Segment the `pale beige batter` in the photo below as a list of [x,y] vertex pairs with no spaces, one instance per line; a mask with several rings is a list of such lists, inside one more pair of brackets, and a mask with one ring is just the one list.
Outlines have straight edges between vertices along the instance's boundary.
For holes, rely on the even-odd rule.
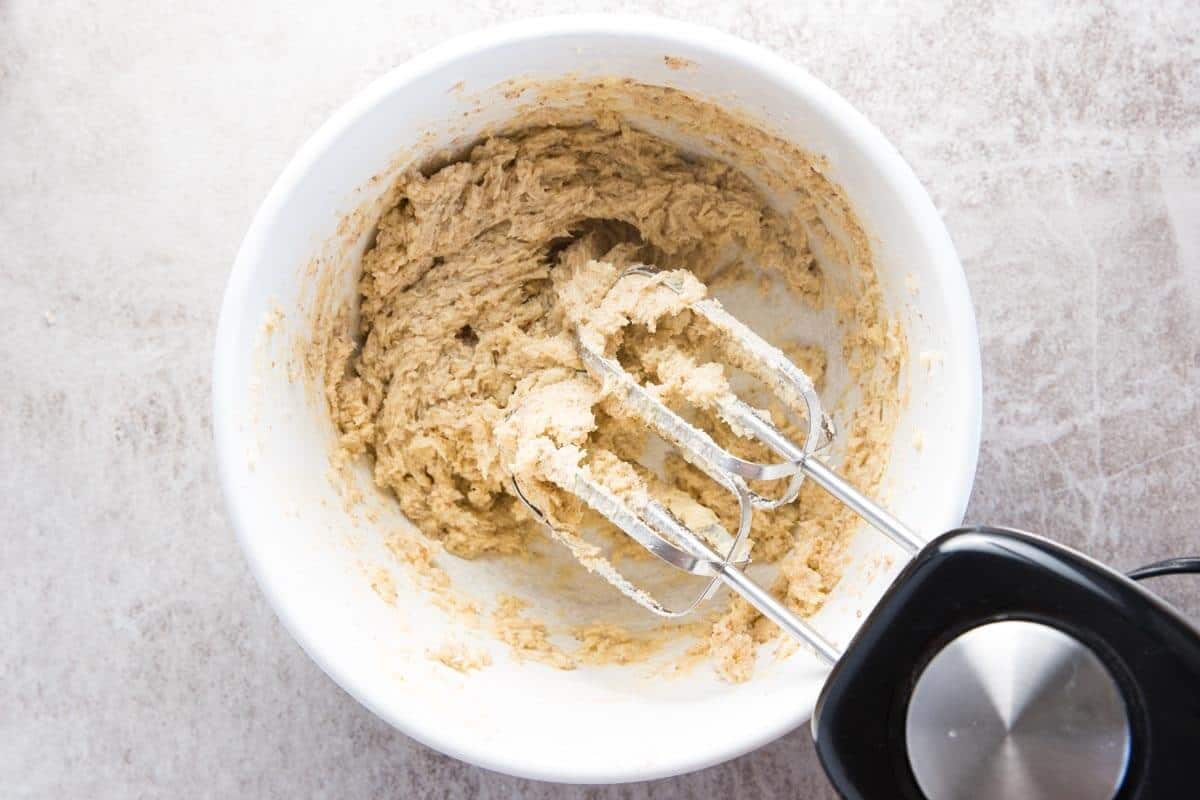
[[[842,474],[868,492],[878,486],[895,417],[903,344],[896,324],[884,317],[866,243],[838,189],[819,176],[819,161],[714,108],[661,88],[600,82],[588,94],[589,123],[543,110],[528,117],[535,125],[486,138],[457,159],[402,175],[362,266],[360,344],[342,335],[320,343],[325,387],[345,458],[370,457],[377,485],[392,492],[410,520],[453,555],[521,557],[544,531],[512,494],[510,474],[529,475],[536,501],[570,524],[587,522],[585,512],[545,479],[557,463],[594,469],[616,491],[655,491],[687,522],[726,520],[732,513],[732,497],[678,457],[670,461],[671,486],[628,465],[642,451],[643,431],[620,418],[582,368],[571,333],[583,329],[610,346],[616,338],[640,358],[632,370],[656,383],[665,401],[701,406],[724,386],[721,372],[706,364],[706,342],[690,333],[680,304],[705,292],[699,281],[682,297],[634,280],[600,304],[619,270],[635,262],[691,271],[700,281],[718,283],[763,266],[782,278],[776,288],[815,308],[832,301],[839,313],[843,351],[859,400],[841,423]],[[775,591],[799,612],[814,612],[838,578],[841,547],[858,519],[814,487],[806,486],[798,503],[755,518],[753,558],[781,565]],[[740,168],[715,158],[694,157],[624,121],[617,95],[678,116],[689,114],[763,163],[777,150],[787,155],[765,179],[795,195],[787,214],[776,210]],[[492,617],[497,636],[523,654],[566,669],[581,663],[628,663],[658,649],[616,627],[579,622],[573,655],[550,643],[544,625],[523,617],[521,600],[506,597]],[[736,597],[718,615],[698,650],[711,652],[723,677],[743,681],[752,675],[755,646],[778,632]],[[792,344],[789,351],[819,384],[829,355],[813,343]],[[850,291],[830,292],[809,243],[816,239],[826,260],[843,268]],[[429,553],[396,543],[393,548],[409,562],[429,559]],[[749,455],[754,449],[726,430],[722,442]],[[837,218],[846,235],[834,238],[821,220]]]
[[465,673],[487,667],[492,663],[490,655],[486,652],[474,650],[460,642],[449,642],[428,653],[429,657],[458,672]]

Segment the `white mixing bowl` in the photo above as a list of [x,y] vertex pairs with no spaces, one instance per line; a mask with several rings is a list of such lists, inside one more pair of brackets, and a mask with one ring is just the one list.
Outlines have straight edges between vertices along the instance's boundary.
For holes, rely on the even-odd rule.
[[[293,158],[259,210],[237,257],[222,305],[214,363],[214,430],[224,493],[243,548],[263,591],[297,641],[339,685],[396,728],[445,753],[502,772],[539,779],[597,783],[647,779],[694,770],[745,753],[798,726],[809,717],[825,675],[819,664],[803,651],[784,661],[762,659],[754,680],[742,685],[725,684],[704,668],[668,680],[623,667],[586,667],[567,672],[513,659],[482,631],[458,630],[455,635],[491,648],[493,666],[461,676],[426,656],[446,640],[447,618],[421,589],[396,572],[396,606],[385,604],[370,589],[362,567],[387,561],[377,532],[400,515],[393,503],[379,502],[376,522],[346,509],[326,477],[333,430],[320,399],[289,373],[292,341],[309,322],[302,309],[327,262],[318,259],[347,213],[378,198],[405,159],[450,142],[468,114],[477,127],[511,116],[514,102],[497,94],[477,113],[472,96],[510,78],[616,76],[676,87],[746,113],[803,147],[828,157],[827,175],[844,187],[872,241],[887,306],[905,322],[910,356],[902,382],[911,392],[896,430],[885,485],[893,512],[929,537],[960,523],[971,487],[979,442],[980,374],[974,314],[961,268],[943,222],[910,169],[878,131],[842,99],[806,72],[758,47],[711,30],[666,20],[603,16],[576,16],[524,22],[466,36],[436,48],[389,73],[339,110]],[[900,563],[899,552],[874,531],[862,529],[850,548],[853,560],[840,586],[814,622],[831,639],[844,645]],[[503,572],[464,562],[445,565],[477,591],[501,590]],[[284,312],[273,335],[264,335],[264,322],[277,310]],[[354,283],[343,280],[340,290],[350,296]]]

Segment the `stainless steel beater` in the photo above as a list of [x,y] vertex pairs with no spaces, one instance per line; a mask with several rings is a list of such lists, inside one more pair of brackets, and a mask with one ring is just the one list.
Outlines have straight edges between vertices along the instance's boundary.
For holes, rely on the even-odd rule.
[[[796,444],[768,419],[730,391],[716,401],[717,415],[742,436],[759,442],[781,458],[772,464],[743,460],[718,444],[709,434],[684,419],[634,379],[615,359],[608,357],[578,334],[575,342],[587,371],[598,381],[614,389],[625,409],[670,444],[687,460],[734,495],[739,507],[737,531],[731,536],[723,531],[692,531],[658,501],[650,498],[635,508],[577,467],[569,476],[556,476],[553,481],[617,526],[655,556],[678,570],[709,579],[704,589],[682,608],[666,605],[622,575],[606,560],[593,558],[586,564],[639,604],[660,616],[677,617],[690,613],[723,582],[794,637],[808,644],[830,665],[838,659],[839,651],[808,623],[788,609],[742,570],[749,560],[744,552],[754,509],[770,510],[794,501],[805,478],[809,477],[913,555],[923,546],[921,538],[822,463],[815,455],[834,438],[834,424],[822,409],[812,380],[784,354],[726,311],[716,299],[704,298],[686,307],[719,333],[731,363],[764,383],[783,404],[804,417],[807,429],[803,444]],[[578,550],[579,537],[556,526],[530,502],[514,478],[516,494],[556,537]],[[665,287],[680,292],[670,275],[642,265],[624,270],[616,280],[661,275]],[[746,482],[785,480],[789,481],[780,497],[768,498],[752,490]],[[724,542],[722,555],[712,543]]]

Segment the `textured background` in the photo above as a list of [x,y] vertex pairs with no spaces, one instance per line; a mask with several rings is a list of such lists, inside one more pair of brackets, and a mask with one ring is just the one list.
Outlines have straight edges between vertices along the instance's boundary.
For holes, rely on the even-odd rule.
[[[224,280],[252,213],[293,151],[335,107],[381,72],[456,33],[515,18],[603,4],[489,0],[472,3],[329,2],[54,3],[0,0],[0,642],[0,783],[6,796],[510,797],[830,797],[804,729],[740,760],[675,780],[616,788],[571,788],[507,779],[438,755],[392,731],[340,691],[292,643],[254,586],[225,519],[214,474],[209,412],[210,346]],[[967,271],[980,322],[986,403],[983,450],[969,518],[1041,530],[1123,568],[1200,547],[1200,47],[1200,6],[1192,0],[1164,3],[827,3],[660,0],[623,7],[708,23],[767,46],[815,73],[871,118],[906,156],[943,211]],[[1200,618],[1200,582],[1178,577],[1155,586]]]

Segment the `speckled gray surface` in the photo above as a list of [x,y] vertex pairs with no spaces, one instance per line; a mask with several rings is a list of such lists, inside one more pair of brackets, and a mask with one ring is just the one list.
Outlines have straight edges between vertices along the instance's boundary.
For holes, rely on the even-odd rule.
[[[211,341],[223,282],[253,212],[289,156],[333,108],[382,71],[455,33],[514,18],[600,4],[491,0],[461,4],[238,2],[64,4],[8,0],[0,4],[0,580],[0,783],[4,796],[659,797],[831,797],[803,730],[737,761],[675,780],[615,788],[565,788],[497,776],[438,755],[394,732],[347,697],[306,658],[278,624],[244,566],[217,494],[210,437],[208,379]],[[661,0],[624,7],[708,23],[763,44],[813,71],[866,113],[903,152],[942,209],[967,271],[980,323],[986,400],[983,452],[969,518],[1041,530],[1123,567],[1200,547],[1200,6],[1189,0],[1150,4],[789,2],[704,3]],[[1180,578],[1157,585],[1188,613],[1200,618],[1200,582]]]

